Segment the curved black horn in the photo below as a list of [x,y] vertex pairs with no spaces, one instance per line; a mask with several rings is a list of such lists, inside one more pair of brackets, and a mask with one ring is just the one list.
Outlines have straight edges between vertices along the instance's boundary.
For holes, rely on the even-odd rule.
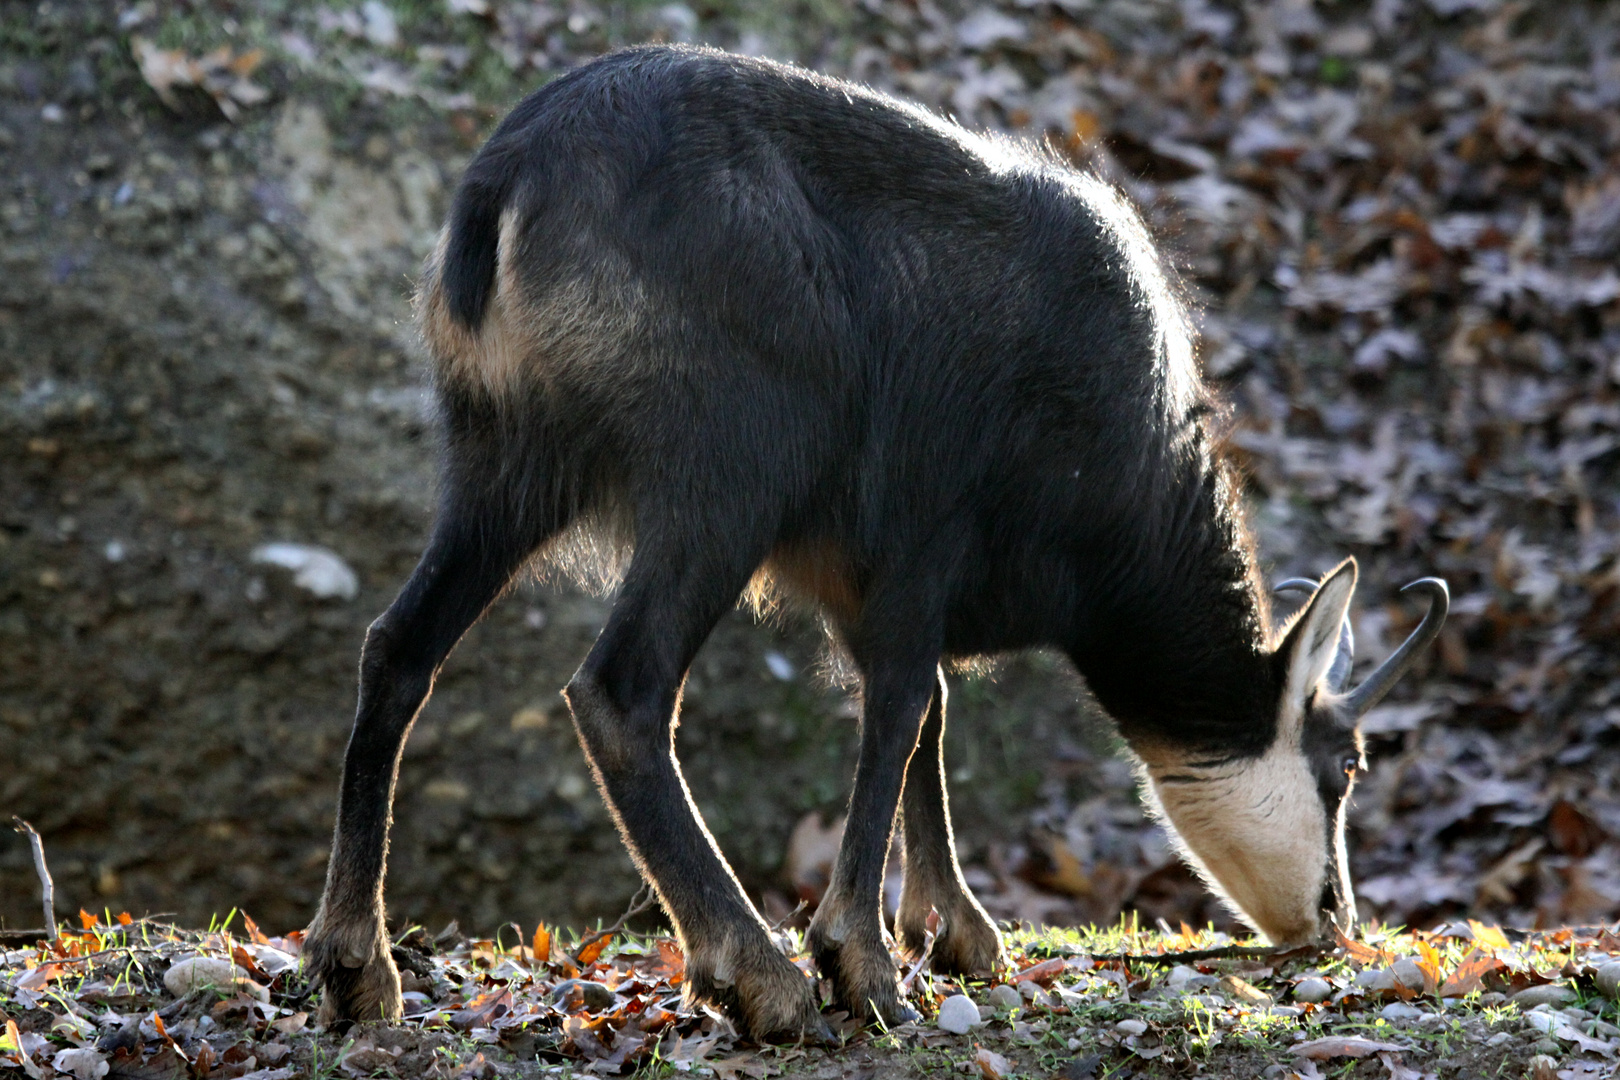
[[1420,651],[1431,643],[1439,633],[1449,609],[1449,589],[1444,580],[1430,577],[1415,581],[1402,588],[1403,593],[1418,592],[1428,596],[1430,603],[1429,609],[1420,625],[1396,651],[1392,654],[1352,692],[1344,700],[1350,716],[1359,718],[1381,700],[1412,664]]
[[[1351,622],[1347,613],[1341,627],[1338,644],[1338,650],[1327,674],[1328,687],[1335,693],[1342,693],[1348,683],[1354,659],[1354,637]],[[1302,578],[1291,578],[1278,583],[1274,588],[1275,593],[1302,591],[1313,594],[1318,587],[1316,582]]]

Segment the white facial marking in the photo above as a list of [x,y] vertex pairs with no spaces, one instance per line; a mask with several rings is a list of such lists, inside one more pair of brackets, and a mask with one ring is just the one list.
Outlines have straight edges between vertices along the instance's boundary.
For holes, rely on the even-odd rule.
[[1173,762],[1148,764],[1146,788],[1186,860],[1212,889],[1270,940],[1279,945],[1299,944],[1315,939],[1320,929],[1320,902],[1330,850],[1326,815],[1305,757],[1294,740],[1279,738],[1263,756],[1205,767]]

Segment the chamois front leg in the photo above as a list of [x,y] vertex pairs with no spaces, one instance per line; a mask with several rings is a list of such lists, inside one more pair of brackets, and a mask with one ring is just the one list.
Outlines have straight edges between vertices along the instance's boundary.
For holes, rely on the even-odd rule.
[[828,890],[810,926],[807,943],[823,974],[832,980],[835,1005],[864,1020],[879,1018],[890,1025],[916,1019],[917,1013],[900,1000],[897,969],[891,955],[883,919],[881,890],[886,859],[908,762],[914,750],[931,695],[935,658],[898,666],[882,663],[868,667],[859,759],[845,830]]
[[325,989],[319,1014],[322,1023],[396,1019],[402,1008],[399,976],[390,954],[383,898],[388,832],[400,755],[411,725],[430,692],[436,672],[455,643],[505,586],[529,547],[486,527],[488,518],[446,511],[419,565],[390,608],[369,629],[363,651],[357,715],[345,757],[333,849],[322,900],[306,936],[303,951],[308,975]]
[[944,973],[963,975],[988,974],[1004,960],[998,930],[964,881],[956,854],[944,775],[943,748],[947,694],[943,673],[938,671],[936,689],[932,695],[916,750],[907,768],[903,799],[904,875],[896,926],[901,946],[914,956],[923,952],[927,920],[931,911],[938,911],[939,923],[931,955],[931,969]]

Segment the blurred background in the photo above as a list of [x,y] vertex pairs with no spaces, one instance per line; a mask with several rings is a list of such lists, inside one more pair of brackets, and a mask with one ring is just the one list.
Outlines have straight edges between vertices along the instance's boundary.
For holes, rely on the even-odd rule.
[[[1183,274],[1200,313],[1203,367],[1224,394],[1269,575],[1316,575],[1351,553],[1364,565],[1355,625],[1363,664],[1378,662],[1422,614],[1395,592],[1418,575],[1443,574],[1456,599],[1439,648],[1368,721],[1373,770],[1358,789],[1351,844],[1363,915],[1426,926],[1464,912],[1521,925],[1608,920],[1620,910],[1620,565],[1620,275],[1620,6],[1511,0],[998,0],[717,0],[688,3],[495,0],[140,0],[47,0],[0,5],[0,817],[19,813],[44,834],[62,910],[166,912],[193,923],[238,907],[275,932],[304,925],[321,888],[362,631],[408,574],[426,536],[434,489],[432,410],[407,309],[410,284],[469,154],[522,93],[606,50],[637,41],[695,41],[804,64],[918,101],[967,125],[1041,142],[1117,184],[1136,202]],[[621,911],[637,880],[590,781],[558,693],[605,619],[606,600],[534,581],[502,602],[451,659],[405,753],[388,886],[392,919],[491,931],[506,921],[580,923]],[[1139,809],[1128,764],[1065,664],[1039,653],[953,677],[947,752],[959,838],[973,885],[997,916],[1052,923],[1141,918],[1231,926]],[[750,892],[775,916],[820,892],[853,766],[855,715],[806,620],[760,625],[738,612],[708,642],[688,682],[679,746],[696,800]],[[9,927],[38,925],[37,884],[23,837],[0,833],[0,918]]]

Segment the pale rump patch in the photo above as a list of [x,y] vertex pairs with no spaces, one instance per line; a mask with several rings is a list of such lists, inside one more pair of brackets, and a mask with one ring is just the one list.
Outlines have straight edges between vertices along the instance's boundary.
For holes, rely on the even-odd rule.
[[1182,854],[1209,886],[1269,939],[1278,944],[1298,944],[1314,939],[1319,932],[1320,902],[1330,850],[1328,820],[1305,758],[1296,739],[1279,738],[1264,755],[1209,767],[1167,759],[1146,763],[1144,788],[1159,815],[1167,822]]
[[501,397],[526,383],[548,384],[567,374],[597,382],[609,377],[603,365],[628,362],[638,353],[633,344],[650,317],[646,291],[617,257],[605,250],[576,276],[548,286],[541,295],[526,286],[523,275],[520,220],[517,211],[508,208],[500,218],[494,290],[478,328],[470,330],[452,318],[439,274],[449,242],[449,228],[442,231],[420,281],[413,306],[425,343],[446,378]]

